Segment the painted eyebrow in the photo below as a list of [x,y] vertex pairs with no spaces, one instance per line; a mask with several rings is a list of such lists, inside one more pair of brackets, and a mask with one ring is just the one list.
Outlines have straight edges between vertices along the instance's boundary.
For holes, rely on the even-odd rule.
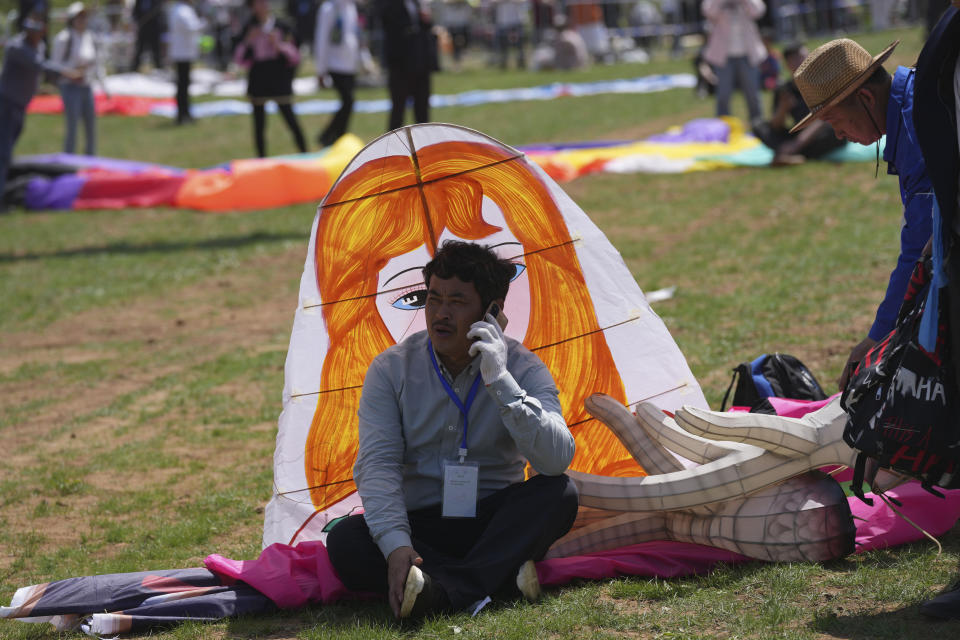
[[384,283],[384,287],[385,286],[394,279],[405,273],[416,270],[423,270],[423,265],[418,267],[411,267],[403,270],[395,274],[388,279]]

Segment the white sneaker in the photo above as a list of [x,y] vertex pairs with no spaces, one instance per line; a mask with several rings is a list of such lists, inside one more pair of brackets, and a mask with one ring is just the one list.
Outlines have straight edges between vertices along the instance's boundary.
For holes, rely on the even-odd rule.
[[541,597],[541,590],[535,566],[533,560],[528,560],[522,565],[518,571],[516,579],[516,583],[519,590],[526,600],[530,602],[535,602]]
[[409,618],[419,595],[423,591],[426,581],[423,573],[418,566],[412,565],[409,569],[404,587],[404,591],[400,609],[399,618]]

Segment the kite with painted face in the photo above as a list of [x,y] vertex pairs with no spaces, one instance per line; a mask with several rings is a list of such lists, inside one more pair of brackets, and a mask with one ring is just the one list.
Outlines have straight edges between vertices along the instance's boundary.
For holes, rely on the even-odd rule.
[[429,124],[406,127],[376,139],[354,158],[320,206],[313,227],[288,354],[284,399],[275,457],[275,492],[266,512],[264,544],[320,539],[331,521],[361,506],[351,478],[357,447],[357,410],[363,377],[371,360],[386,348],[425,327],[422,310],[425,290],[420,270],[443,240],[453,238],[484,243],[518,265],[505,305],[509,335],[521,341],[547,364],[558,386],[566,420],[576,439],[577,453],[571,469],[606,476],[642,476],[645,472],[611,431],[584,410],[584,400],[593,393],[602,392],[629,406],[647,400],[669,410],[684,404],[706,407],[705,400],[683,357],[661,320],[654,314],[616,250],[580,208],[544,172],[522,154],[480,133],[452,125]]

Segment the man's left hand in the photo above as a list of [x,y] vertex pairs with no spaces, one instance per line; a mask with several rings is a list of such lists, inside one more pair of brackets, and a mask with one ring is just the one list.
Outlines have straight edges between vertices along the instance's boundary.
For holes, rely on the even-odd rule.
[[473,324],[467,334],[468,338],[475,340],[469,349],[469,355],[474,356],[479,352],[481,356],[480,371],[485,384],[489,385],[507,372],[507,363],[508,351],[506,341],[502,330],[492,315],[487,314],[484,319]]

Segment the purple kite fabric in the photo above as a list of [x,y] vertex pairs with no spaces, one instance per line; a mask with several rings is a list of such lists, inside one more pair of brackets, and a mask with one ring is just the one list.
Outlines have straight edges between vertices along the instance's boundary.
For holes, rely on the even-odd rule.
[[164,170],[176,174],[183,174],[185,169],[164,165],[139,161],[114,158],[63,153],[52,153],[21,156],[17,156],[16,164],[56,165],[73,167],[77,169],[98,169],[102,170],[135,173],[150,171]]
[[646,138],[649,142],[672,143],[715,142],[727,142],[730,134],[730,125],[718,118],[700,118],[685,123],[680,132],[659,134]]
[[24,203],[27,208],[34,210],[59,210],[70,209],[87,180],[84,176],[76,174],[66,174],[55,177],[38,177],[30,179],[25,186],[24,196]]

